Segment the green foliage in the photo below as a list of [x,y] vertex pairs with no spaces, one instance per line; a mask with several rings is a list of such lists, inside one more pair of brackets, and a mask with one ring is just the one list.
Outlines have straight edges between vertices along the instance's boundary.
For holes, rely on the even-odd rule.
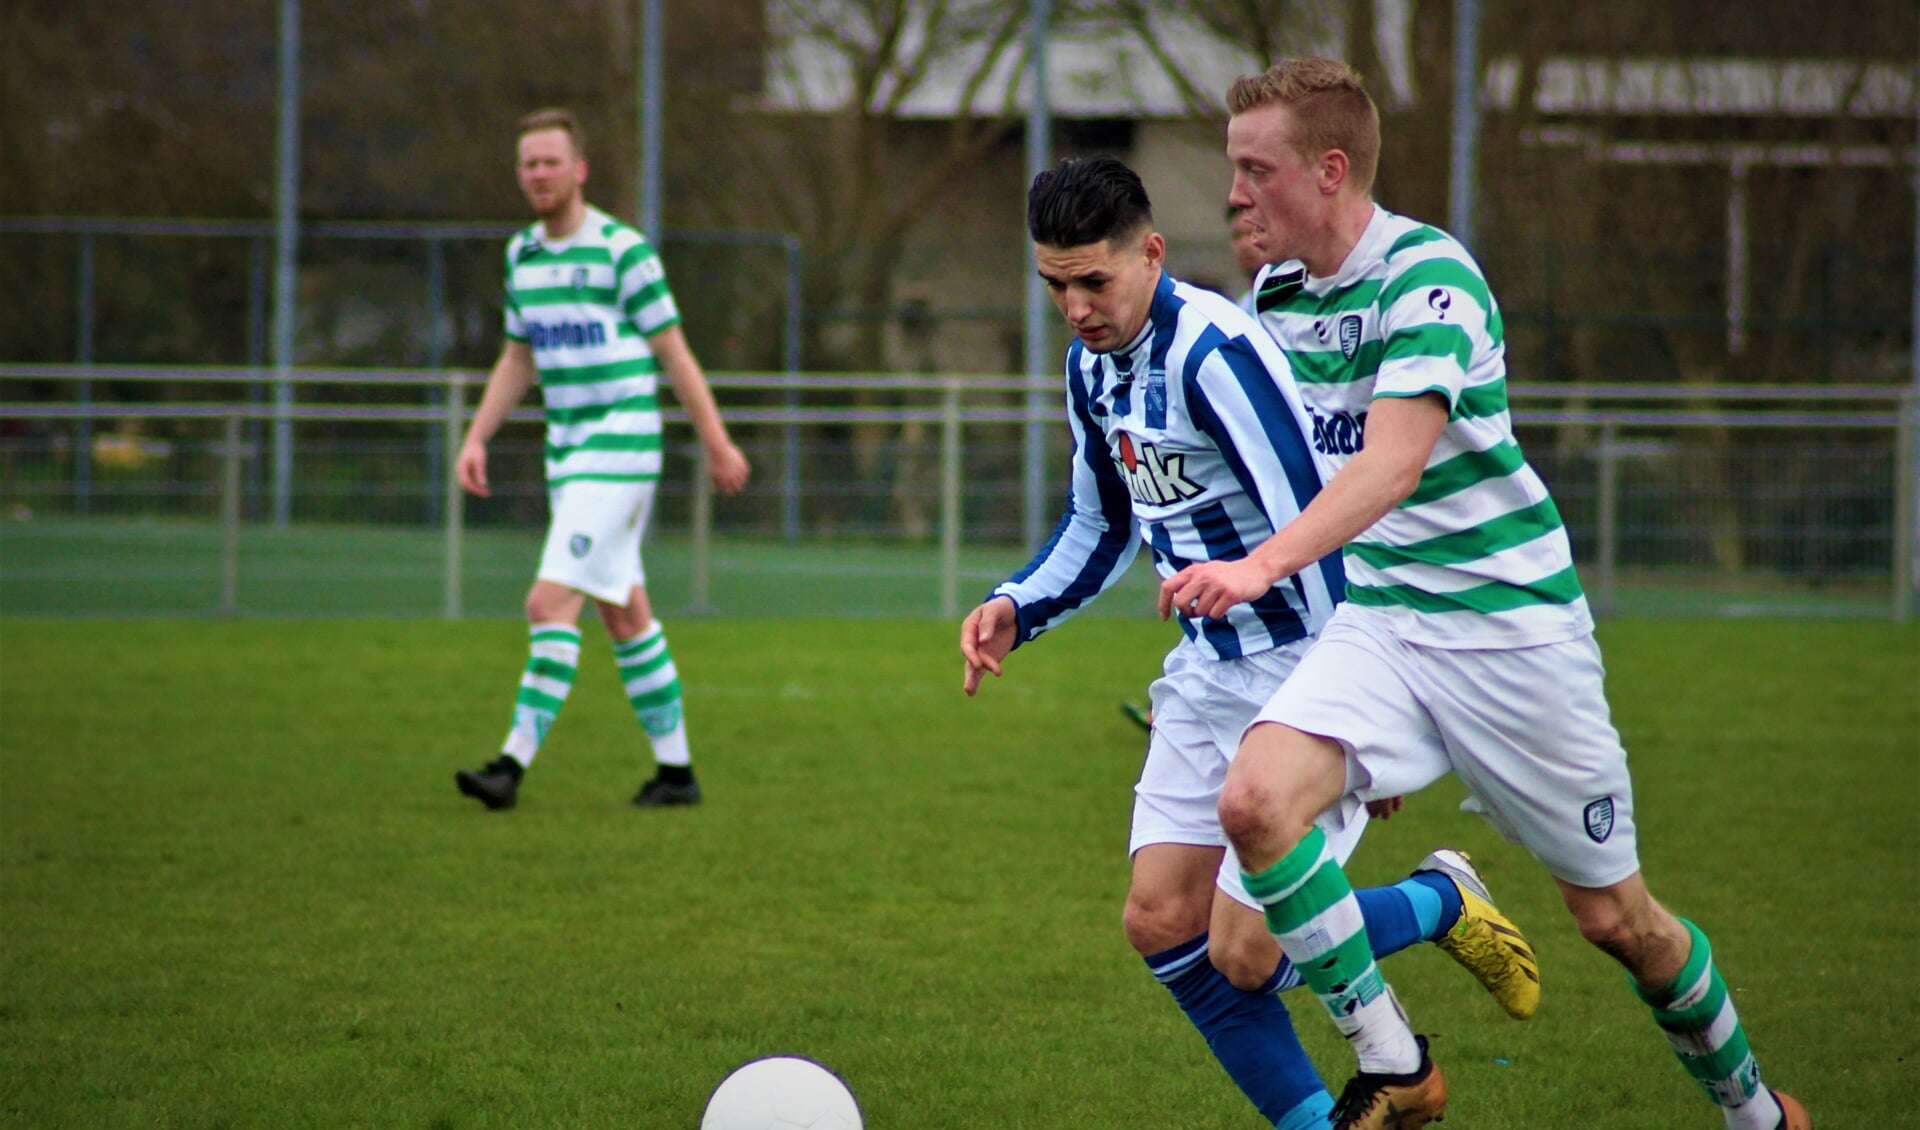
[[[451,769],[487,759],[502,731],[525,637],[513,623],[5,623],[0,681],[0,1122],[38,1126],[692,1127],[708,1089],[741,1059],[780,1050],[814,1055],[847,1074],[876,1128],[1255,1127],[1259,1122],[1119,935],[1126,826],[1140,738],[1115,707],[1153,677],[1170,629],[1137,620],[1079,622],[1019,653],[976,701],[961,697],[953,624],[918,621],[677,621],[671,626],[708,803],[697,810],[639,811],[625,806],[648,761],[600,631],[589,629],[578,686],[512,813],[489,814],[454,793]],[[1920,630],[1884,624],[1748,622],[1613,623],[1604,633],[1617,718],[1633,753],[1648,876],[1663,899],[1711,933],[1770,1080],[1802,1096],[1824,1126],[1888,1125],[1910,1106],[1916,924],[1911,829]],[[1389,882],[1437,842],[1473,850],[1502,902],[1539,943],[1547,993],[1538,1019],[1513,1024],[1442,956],[1423,947],[1386,967],[1452,1082],[1451,1125],[1699,1130],[1717,1125],[1610,963],[1572,933],[1545,873],[1454,804],[1449,781],[1371,832],[1354,865],[1358,879]],[[1294,999],[1306,1045],[1337,1085],[1348,1056],[1309,1000]]]

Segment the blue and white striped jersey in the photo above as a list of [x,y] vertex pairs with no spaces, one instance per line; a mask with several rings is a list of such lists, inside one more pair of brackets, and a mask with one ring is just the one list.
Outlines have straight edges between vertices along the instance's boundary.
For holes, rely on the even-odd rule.
[[[1025,642],[1066,619],[1123,575],[1143,541],[1163,578],[1195,562],[1239,559],[1307,507],[1328,472],[1302,434],[1304,414],[1286,360],[1268,334],[1230,299],[1162,274],[1144,328],[1132,343],[1109,354],[1094,354],[1077,342],[1068,350],[1065,375],[1074,460],[1066,510],[1050,539],[1028,564],[991,594],[1010,596],[1018,606],[1018,642]],[[1179,618],[1182,631],[1215,658],[1236,658],[1316,634],[1345,588],[1338,552],[1219,619]]]

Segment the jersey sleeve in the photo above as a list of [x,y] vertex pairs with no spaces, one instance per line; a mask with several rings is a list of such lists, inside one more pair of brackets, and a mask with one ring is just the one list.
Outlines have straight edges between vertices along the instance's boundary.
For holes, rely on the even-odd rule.
[[627,238],[613,246],[618,289],[617,296],[624,317],[645,336],[650,337],[680,323],[681,319],[667,281],[663,264],[653,246],[638,233],[622,232]]
[[1381,320],[1382,357],[1372,396],[1411,398],[1431,392],[1444,396],[1450,412],[1457,413],[1466,386],[1475,343],[1486,338],[1493,300],[1484,278],[1467,263],[1455,258],[1430,258],[1414,262],[1404,270],[1390,274],[1378,297]]
[[1027,565],[993,590],[990,597],[1009,596],[1017,606],[1016,648],[1062,622],[1116,582],[1132,563],[1139,546],[1130,497],[1088,408],[1088,394],[1073,362],[1079,355],[1079,345],[1070,352],[1068,418],[1073,444],[1072,470],[1066,509],[1048,540]]
[[522,241],[517,237],[508,243],[505,254],[503,294],[503,326],[506,338],[511,341],[524,343],[529,339],[514,283],[517,253]]

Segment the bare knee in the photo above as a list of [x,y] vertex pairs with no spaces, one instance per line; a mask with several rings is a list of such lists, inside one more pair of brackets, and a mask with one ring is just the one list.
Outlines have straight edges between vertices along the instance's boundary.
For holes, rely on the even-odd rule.
[[564,586],[544,581],[537,581],[530,589],[525,601],[525,610],[528,621],[535,624],[550,623],[574,623],[578,616],[583,597],[578,593]]
[[1159,897],[1134,891],[1129,894],[1123,912],[1123,928],[1130,945],[1142,956],[1149,956],[1172,948],[1205,932],[1209,918],[1205,901],[1181,897]]
[[1248,992],[1255,992],[1266,986],[1278,967],[1281,955],[1277,942],[1269,934],[1262,936],[1215,936],[1210,940],[1209,955],[1213,966],[1235,987]]
[[1222,828],[1248,865],[1266,866],[1292,849],[1309,830],[1314,820],[1339,797],[1345,786],[1344,761],[1337,743],[1273,723],[1254,727],[1245,738],[1227,777],[1217,808]]

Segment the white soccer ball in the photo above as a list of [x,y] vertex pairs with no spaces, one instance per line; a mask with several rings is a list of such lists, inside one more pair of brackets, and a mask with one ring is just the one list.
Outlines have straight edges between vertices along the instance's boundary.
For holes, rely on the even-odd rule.
[[735,1069],[717,1086],[706,1106],[699,1130],[863,1130],[863,1119],[857,1102],[845,1082],[823,1065],[799,1056],[773,1056],[753,1060]]

